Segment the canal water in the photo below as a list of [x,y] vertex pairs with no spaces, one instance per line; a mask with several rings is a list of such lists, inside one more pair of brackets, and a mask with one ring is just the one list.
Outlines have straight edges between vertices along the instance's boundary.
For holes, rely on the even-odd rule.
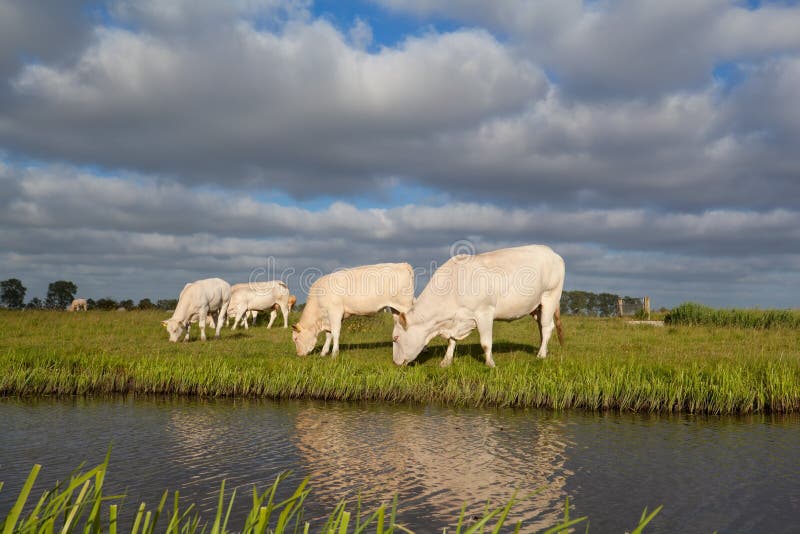
[[533,532],[556,524],[569,497],[571,517],[589,516],[589,531],[598,533],[631,531],[644,508],[664,507],[645,532],[800,532],[800,419],[797,415],[732,417],[567,412],[323,402],[136,397],[105,399],[0,399],[0,481],[6,482],[0,494],[0,518],[7,513],[33,464],[42,464],[36,495],[83,463],[89,468],[101,462],[110,444],[112,449],[106,494],[126,493],[121,509],[123,521],[131,519],[140,501],[155,507],[164,490],[179,490],[182,503],[196,503],[205,521],[212,521],[221,480],[226,479],[226,490],[239,489],[231,528],[239,529],[254,484],[263,491],[282,471],[293,470],[281,493],[287,497],[305,476],[310,476],[313,492],[305,508],[305,518],[317,525],[341,498],[354,499],[360,491],[363,508],[370,510],[398,495],[400,522],[416,532],[436,532],[454,526],[465,503],[468,517],[480,514],[487,502],[502,505],[516,492],[520,501],[512,510],[513,521],[523,519],[523,532]]

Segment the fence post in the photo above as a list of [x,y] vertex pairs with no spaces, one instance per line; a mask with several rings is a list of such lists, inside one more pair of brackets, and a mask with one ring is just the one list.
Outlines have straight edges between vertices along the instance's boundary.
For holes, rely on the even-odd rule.
[[645,295],[643,304],[644,312],[647,316],[647,320],[650,320],[650,297]]
[[623,317],[623,300],[622,298],[618,298],[617,303],[617,309],[619,317]]

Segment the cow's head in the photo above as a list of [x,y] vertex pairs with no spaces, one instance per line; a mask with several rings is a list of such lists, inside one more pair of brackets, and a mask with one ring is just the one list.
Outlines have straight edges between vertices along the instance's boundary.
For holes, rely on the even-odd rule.
[[188,327],[188,325],[174,319],[164,320],[161,324],[166,328],[169,335],[169,342],[177,342],[186,330]]
[[405,314],[400,312],[396,317],[393,333],[393,360],[396,365],[405,365],[416,359],[432,336],[428,336],[423,326],[418,324],[410,324]]
[[298,323],[292,326],[293,331],[292,334],[292,339],[296,347],[297,356],[305,356],[314,350],[316,344],[317,336],[311,329],[301,327]]

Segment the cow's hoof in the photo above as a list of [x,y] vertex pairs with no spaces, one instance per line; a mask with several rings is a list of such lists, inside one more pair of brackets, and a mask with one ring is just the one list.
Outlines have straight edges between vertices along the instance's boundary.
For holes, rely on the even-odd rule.
[[439,365],[441,368],[445,368],[450,366],[452,364],[452,360],[449,360],[445,359],[441,361]]
[[540,359],[546,359],[547,355],[545,354],[537,354],[537,358]]
[[495,368],[496,366],[494,361],[492,360],[490,360],[486,362],[486,365],[491,368]]

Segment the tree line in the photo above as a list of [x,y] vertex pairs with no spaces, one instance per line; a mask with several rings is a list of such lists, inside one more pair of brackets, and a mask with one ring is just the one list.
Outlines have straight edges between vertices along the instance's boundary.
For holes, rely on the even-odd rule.
[[[61,280],[50,283],[45,301],[35,297],[25,304],[26,289],[20,280],[13,278],[0,282],[0,303],[8,309],[64,309],[71,304],[77,293],[77,285],[70,281]],[[561,310],[563,314],[608,317],[617,315],[617,302],[620,295],[609,293],[597,293],[575,290],[577,291],[563,291],[561,299]],[[109,297],[96,300],[87,299],[88,309],[115,310],[121,308],[128,310],[138,309],[143,310],[173,310],[177,304],[177,299],[160,299],[155,302],[146,297],[136,303],[131,299],[117,301]],[[301,305],[294,308],[299,312]]]
[[[566,291],[562,292],[561,301],[561,310],[562,314],[605,317],[618,316],[617,303],[620,296],[616,294],[608,293],[597,293],[575,290],[577,291]],[[625,296],[622,300],[633,300],[632,298]]]
[[[49,284],[47,294],[44,300],[37,297],[32,298],[26,304],[25,299],[27,289],[19,279],[13,278],[0,282],[0,304],[9,309],[50,309],[61,310],[66,309],[77,295],[78,287],[73,281],[62,280],[55,281]],[[177,299],[160,299],[154,302],[147,298],[143,298],[136,304],[132,299],[118,300],[107,297],[96,300],[87,298],[87,309],[110,310],[122,309],[131,310],[135,309],[146,310],[162,309],[166,311],[174,309],[178,303]]]

